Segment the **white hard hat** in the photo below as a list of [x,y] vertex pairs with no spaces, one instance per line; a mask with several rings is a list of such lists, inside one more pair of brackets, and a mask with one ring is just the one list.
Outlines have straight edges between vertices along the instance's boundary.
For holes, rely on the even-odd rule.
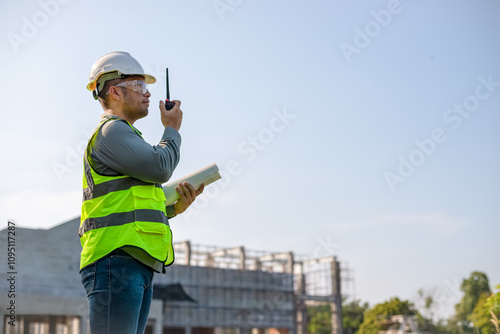
[[[152,84],[156,82],[156,78],[151,75],[145,74],[143,69],[139,62],[128,53],[121,51],[114,51],[103,56],[95,62],[91,69],[89,76],[89,82],[86,88],[90,91],[95,91],[97,84],[102,85],[105,81],[117,78],[121,78],[125,75],[138,75],[143,76],[147,84]],[[95,92],[94,97],[97,99],[96,95],[100,92]]]

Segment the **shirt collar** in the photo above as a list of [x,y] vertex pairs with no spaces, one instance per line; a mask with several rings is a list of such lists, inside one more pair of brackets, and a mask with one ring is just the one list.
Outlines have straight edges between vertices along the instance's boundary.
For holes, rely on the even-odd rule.
[[114,119],[123,121],[130,125],[138,134],[142,136],[142,133],[135,127],[125,120],[113,114],[107,114],[105,113],[101,115],[101,122],[110,120]]

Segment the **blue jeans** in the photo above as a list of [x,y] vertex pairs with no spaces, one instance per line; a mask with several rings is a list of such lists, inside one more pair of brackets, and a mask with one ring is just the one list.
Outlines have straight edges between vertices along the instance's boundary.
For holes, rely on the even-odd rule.
[[108,256],[89,266],[81,271],[81,279],[87,294],[90,308],[90,325],[92,334],[143,334],[145,330],[151,302],[153,289],[153,270],[123,252]]

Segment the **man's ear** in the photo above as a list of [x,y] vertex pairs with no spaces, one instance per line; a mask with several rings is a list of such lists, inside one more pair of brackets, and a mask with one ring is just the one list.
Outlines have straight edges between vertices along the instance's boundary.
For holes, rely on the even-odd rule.
[[118,101],[122,99],[122,93],[117,87],[113,86],[111,86],[108,91],[109,92],[108,95],[112,98]]

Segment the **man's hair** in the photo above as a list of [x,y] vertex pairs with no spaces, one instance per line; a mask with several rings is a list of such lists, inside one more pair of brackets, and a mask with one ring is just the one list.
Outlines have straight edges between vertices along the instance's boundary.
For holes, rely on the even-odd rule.
[[[124,81],[129,76],[123,76],[123,78],[117,78],[109,80],[105,82],[103,87],[98,94],[99,100],[103,108],[109,108],[109,94],[106,93],[108,92],[110,87],[118,84]],[[122,90],[126,95],[126,90]]]

